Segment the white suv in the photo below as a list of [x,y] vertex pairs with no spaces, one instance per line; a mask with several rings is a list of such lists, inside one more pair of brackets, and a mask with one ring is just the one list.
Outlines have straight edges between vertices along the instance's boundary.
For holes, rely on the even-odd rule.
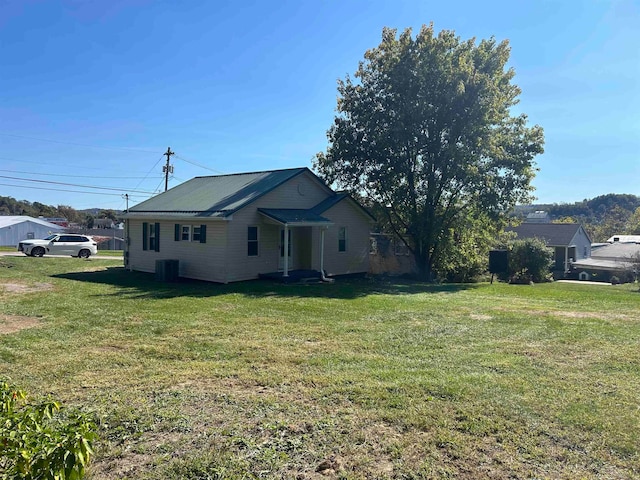
[[58,255],[70,255],[74,257],[84,258],[88,258],[92,255],[97,254],[97,244],[91,237],[82,235],[72,234],[53,234],[43,239],[25,240],[18,243],[18,251],[22,251],[26,255],[41,257],[45,254]]

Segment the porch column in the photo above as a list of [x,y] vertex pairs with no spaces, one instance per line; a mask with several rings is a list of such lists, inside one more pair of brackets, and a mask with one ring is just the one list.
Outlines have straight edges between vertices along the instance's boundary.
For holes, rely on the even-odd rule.
[[284,250],[283,277],[287,277],[289,276],[288,271],[289,266],[288,263],[289,241],[288,231],[288,227],[286,223],[284,225]]
[[320,270],[323,276],[324,276],[324,243],[325,233],[326,227],[321,227],[320,230]]
[[565,247],[565,254],[564,271],[565,273],[568,272],[568,263],[569,265],[568,258],[568,248],[570,247]]

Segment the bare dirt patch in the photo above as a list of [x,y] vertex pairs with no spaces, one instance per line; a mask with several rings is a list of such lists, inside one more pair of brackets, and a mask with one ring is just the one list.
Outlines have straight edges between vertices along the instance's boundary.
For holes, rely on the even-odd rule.
[[20,283],[4,283],[0,284],[0,288],[1,288],[5,291],[3,292],[22,294],[52,290],[54,286],[50,283],[46,283],[42,282],[40,283],[32,284],[32,285]]
[[41,322],[38,318],[22,316],[0,315],[0,335],[14,333],[22,330],[39,326]]

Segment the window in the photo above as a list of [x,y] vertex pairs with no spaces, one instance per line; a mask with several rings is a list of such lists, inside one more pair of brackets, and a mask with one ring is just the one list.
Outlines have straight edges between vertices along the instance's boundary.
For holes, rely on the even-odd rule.
[[248,235],[247,240],[248,238],[247,248],[248,248],[247,252],[248,256],[258,256],[258,226],[248,226],[247,235]]
[[369,253],[370,255],[374,255],[378,254],[378,248],[377,239],[373,237],[370,237]]
[[33,232],[28,232],[27,235],[27,239],[34,239],[35,237],[35,233]]
[[587,246],[584,246],[583,249],[583,258],[587,258],[588,254]]
[[150,228],[149,231],[149,249],[156,251],[157,241],[155,228]]
[[143,250],[150,250],[158,252],[159,248],[160,224],[158,223],[151,223],[143,222],[143,230],[142,234],[143,244]]
[[346,252],[347,250],[347,227],[339,227],[338,236],[338,251],[341,252]]
[[206,225],[186,225],[174,224],[174,241],[188,241],[193,242],[206,243]]
[[191,241],[191,226],[189,225],[182,225],[181,228],[181,240],[184,241]]

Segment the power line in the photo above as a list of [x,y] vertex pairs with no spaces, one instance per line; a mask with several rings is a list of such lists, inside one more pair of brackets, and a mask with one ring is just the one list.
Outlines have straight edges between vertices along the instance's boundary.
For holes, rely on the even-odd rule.
[[175,158],[177,158],[185,162],[204,169],[211,171],[215,173],[223,174],[224,172],[219,171],[208,167],[199,163],[182,157],[176,154],[175,153]]
[[148,172],[144,178],[139,182],[138,183],[134,189],[134,190],[138,188],[143,181],[146,180],[146,179],[156,167],[161,160],[163,159],[164,155],[163,153],[153,166]]
[[[82,191],[63,189],[58,189],[52,188],[31,186],[0,183],[1,186],[6,186],[13,187],[34,189],[41,190],[56,191],[72,193],[78,193],[98,195],[109,196],[121,196],[121,194],[114,193],[98,192]],[[129,194],[130,197],[148,197],[148,195],[144,194]]]
[[[76,184],[61,182],[48,181],[44,180],[30,179],[8,176],[0,175],[0,178],[4,178],[14,180],[33,182],[40,183],[60,185],[71,186],[85,188],[89,188],[103,190],[117,191],[121,192],[124,190],[129,190],[124,188],[104,187]],[[145,191],[141,191],[133,189],[132,191],[139,193],[147,194],[151,194],[152,192]]]

